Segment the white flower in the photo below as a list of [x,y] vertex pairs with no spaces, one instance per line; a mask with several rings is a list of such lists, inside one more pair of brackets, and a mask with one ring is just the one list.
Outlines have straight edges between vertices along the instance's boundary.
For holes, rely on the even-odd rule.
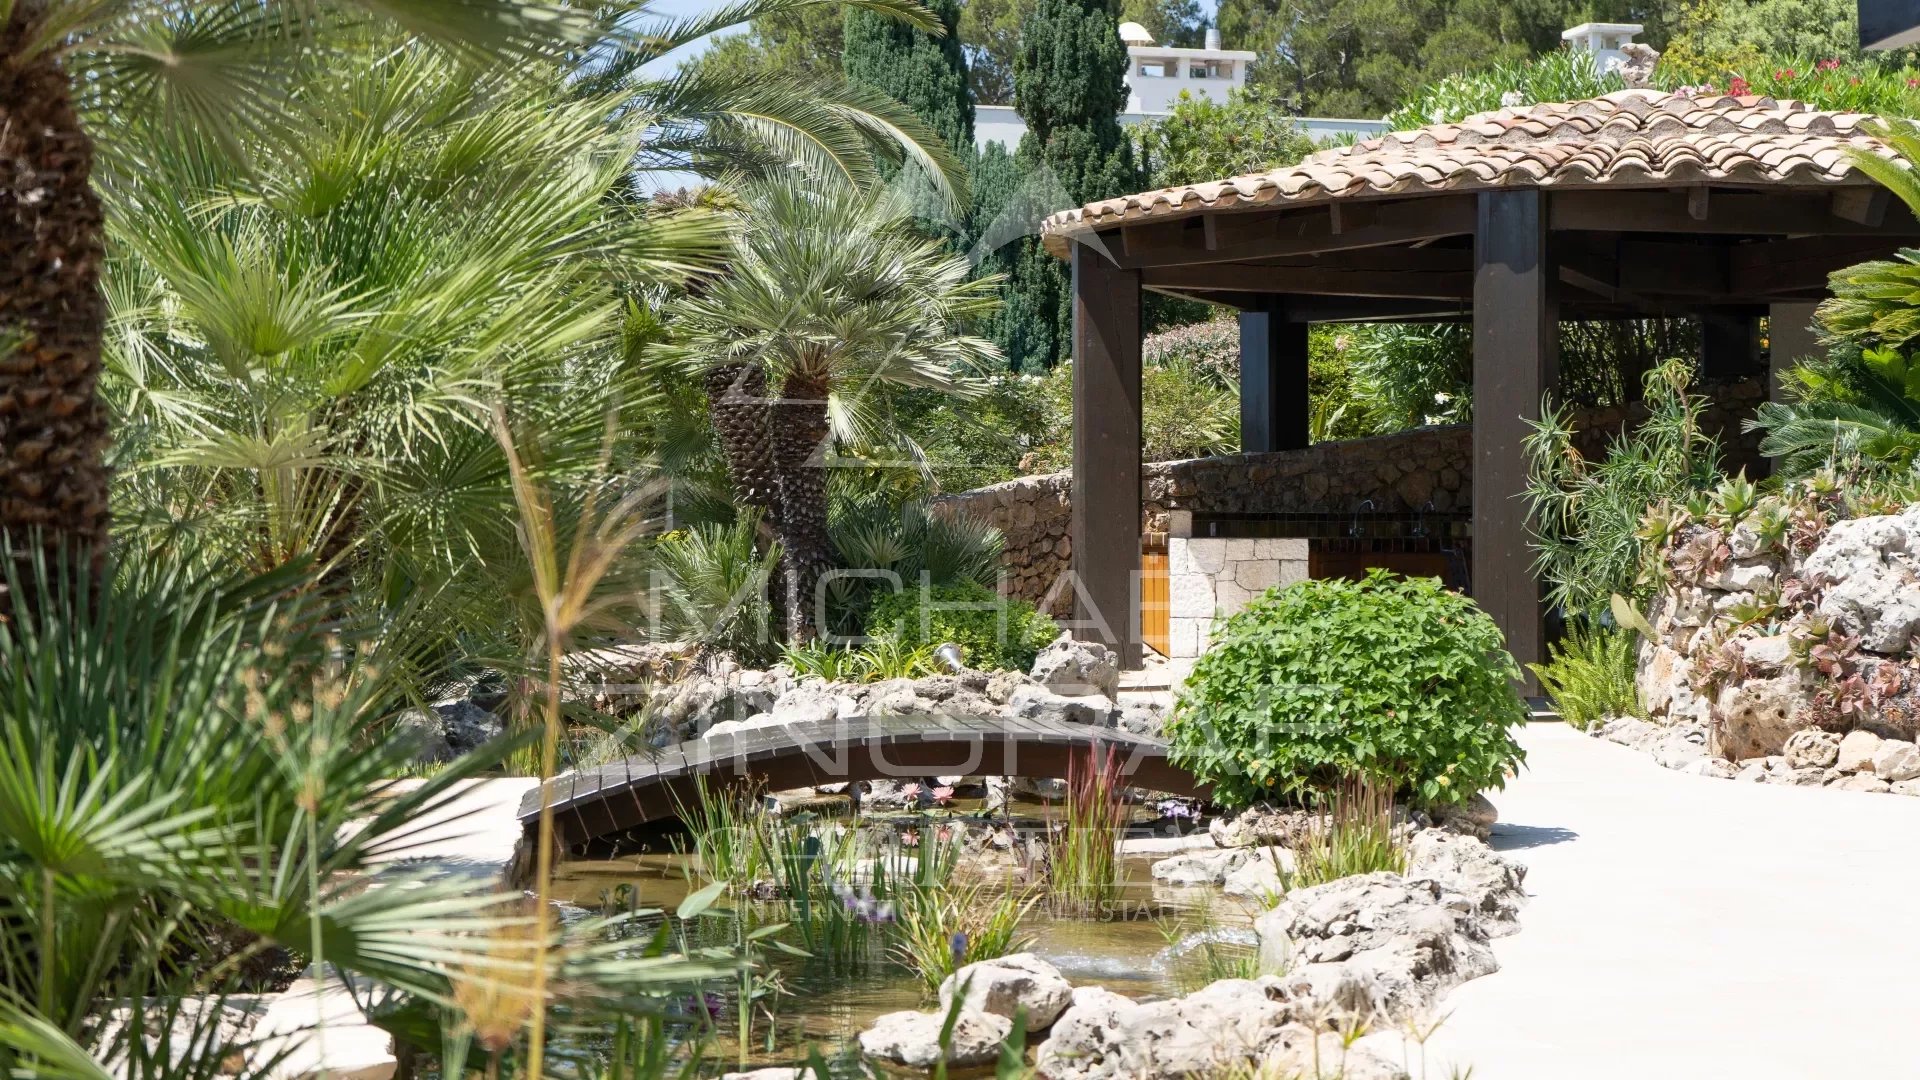
[[1445,392],[1435,392],[1434,397],[1435,403],[1439,405],[1447,405],[1451,400],[1453,396]]
[[1444,107],[1436,107],[1431,114],[1431,121],[1436,124],[1445,122],[1446,116]]
[[1515,108],[1525,104],[1525,96],[1520,90],[1515,89],[1504,92],[1500,100],[1503,108]]

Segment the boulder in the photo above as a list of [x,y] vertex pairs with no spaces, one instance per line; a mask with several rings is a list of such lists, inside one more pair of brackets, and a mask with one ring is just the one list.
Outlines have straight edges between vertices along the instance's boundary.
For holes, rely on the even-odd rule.
[[1279,845],[1283,847],[1295,847],[1314,827],[1314,815],[1306,810],[1277,808],[1269,804],[1259,803],[1215,817],[1209,824],[1209,833],[1218,846],[1225,848]]
[[1173,885],[1223,885],[1230,873],[1248,862],[1252,855],[1251,849],[1237,848],[1233,849],[1219,849],[1180,853],[1153,863],[1150,872],[1153,880]]
[[1099,695],[1110,699],[1117,696],[1119,675],[1118,655],[1100,643],[1075,640],[1068,633],[1063,635],[1039,652],[1030,670],[1030,676],[1051,692],[1068,696]]
[[504,734],[506,725],[503,719],[463,698],[462,698],[438,703],[432,707],[442,723],[445,740],[455,756],[464,754]]
[[844,713],[850,715],[858,712],[858,703],[848,696],[837,693],[833,684],[815,682],[790,689],[780,695],[767,714],[772,723],[785,724],[834,721]]
[[1031,953],[1017,953],[999,958],[966,965],[944,981],[939,988],[940,1012],[944,1015],[960,985],[967,986],[963,1010],[986,1013],[1012,1020],[1022,1009],[1026,1013],[1028,1031],[1036,1031],[1050,1027],[1071,1003],[1073,988],[1056,967]]
[[1297,869],[1294,853],[1286,848],[1269,847],[1228,873],[1221,882],[1226,895],[1256,900],[1267,906],[1274,904],[1286,893],[1290,877]]
[[1855,730],[1845,735],[1838,745],[1833,767],[1844,773],[1865,772],[1872,775],[1874,769],[1874,758],[1883,741],[1879,736],[1865,730]]
[[1899,795],[1920,796],[1920,778],[1892,783],[1890,787],[1891,792]]
[[1833,766],[1837,758],[1841,741],[1841,735],[1816,728],[1807,728],[1792,733],[1786,741],[1782,753],[1786,767],[1791,770],[1822,769]]
[[1476,793],[1466,803],[1439,807],[1431,813],[1436,826],[1482,840],[1489,837],[1498,817],[1497,809],[1484,794]]
[[1056,693],[1041,686],[1028,683],[1015,690],[1004,708],[1003,715],[1013,718],[1110,726],[1114,715],[1112,699],[1099,695],[1068,696]]
[[1920,528],[1920,505],[1898,516],[1886,515],[1841,521],[1834,524],[1803,564],[1804,572],[1826,588],[1818,609],[1843,633],[1859,636],[1862,649],[1882,653],[1907,652],[1920,625]]
[[1162,734],[1166,719],[1166,709],[1158,704],[1149,703],[1127,702],[1122,705],[1117,720],[1117,727],[1131,734],[1159,738]]
[[1719,756],[1732,760],[1781,753],[1786,740],[1800,725],[1798,717],[1812,698],[1812,690],[1801,673],[1796,671],[1766,678],[1748,678],[1722,687],[1715,701],[1715,713],[1720,718],[1714,750]]
[[456,756],[445,734],[444,726],[438,714],[432,710],[408,709],[393,719],[394,738],[410,746],[413,761],[422,765],[452,761]]
[[1875,752],[1872,762],[1874,774],[1882,780],[1895,783],[1920,777],[1920,749],[1915,743],[1896,739],[1888,739],[1883,741]]
[[1854,773],[1844,775],[1835,782],[1827,785],[1837,790],[1883,793],[1891,791],[1891,785],[1870,773]]
[[1460,983],[1497,970],[1485,923],[1471,903],[1450,902],[1448,887],[1433,877],[1416,881],[1388,872],[1373,872],[1291,892],[1280,905],[1255,921],[1265,956],[1293,956],[1297,973],[1320,964],[1342,964],[1344,972],[1319,974],[1365,988],[1365,1013],[1394,1022],[1431,1010],[1443,994]]
[[1311,1031],[1296,1021],[1296,1004],[1285,997],[1277,980],[1223,979],[1185,997],[1141,1003],[1098,987],[1076,988],[1070,1008],[1062,1015],[1036,1056],[1039,1074],[1049,1080],[1151,1080],[1246,1073],[1273,1052],[1313,1041]]
[[[942,1059],[941,1034],[946,1018],[944,1013],[901,1011],[879,1016],[869,1028],[858,1035],[857,1040],[863,1055],[899,1065],[924,1069],[933,1067]],[[1002,1016],[963,1009],[954,1025],[944,1059],[951,1066],[984,1065],[997,1060],[1000,1044],[1011,1031],[1011,1022]]]
[[1454,909],[1470,911],[1483,920],[1490,935],[1510,933],[1518,928],[1518,910],[1526,899],[1524,889],[1525,867],[1502,858],[1481,840],[1439,829],[1426,829],[1416,832],[1408,842],[1408,866],[1405,876],[1410,884],[1433,883],[1440,888],[1442,903]]

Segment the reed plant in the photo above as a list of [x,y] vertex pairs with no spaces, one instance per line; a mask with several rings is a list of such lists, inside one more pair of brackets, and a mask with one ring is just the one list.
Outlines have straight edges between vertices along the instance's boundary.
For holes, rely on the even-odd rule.
[[1076,755],[1069,761],[1064,817],[1049,833],[1049,883],[1052,903],[1061,911],[1081,916],[1102,914],[1110,910],[1119,890],[1118,844],[1125,824],[1126,810],[1118,753],[1111,745]]
[[1023,924],[1040,899],[1040,894],[1005,879],[903,889],[898,895],[894,950],[896,959],[919,976],[930,997],[947,978],[966,965],[1022,951],[1032,943],[1034,935],[1022,931]]
[[1323,814],[1297,850],[1297,869],[1290,884],[1304,888],[1346,877],[1378,871],[1404,872],[1407,864],[1406,850],[1395,830],[1393,784],[1378,778],[1358,773],[1341,781],[1323,801]]

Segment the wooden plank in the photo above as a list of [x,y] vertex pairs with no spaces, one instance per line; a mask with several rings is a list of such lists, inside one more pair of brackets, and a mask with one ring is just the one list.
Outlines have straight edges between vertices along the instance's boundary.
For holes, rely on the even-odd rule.
[[[1551,265],[1544,194],[1536,190],[1487,191],[1480,195],[1474,323],[1473,523],[1472,596],[1503,630],[1509,649],[1522,664],[1544,661],[1545,629],[1539,584],[1534,577],[1525,491],[1528,479],[1524,442],[1531,430],[1528,422],[1539,417],[1543,395],[1555,389],[1558,371],[1557,275]],[[1522,679],[1529,693],[1538,692],[1529,672]]]
[[1273,303],[1260,310],[1239,315],[1241,449],[1248,453],[1301,449],[1309,444],[1308,325],[1286,320]]
[[1303,295],[1458,300],[1473,299],[1471,271],[1372,270],[1317,266],[1284,266],[1238,263],[1220,263],[1203,265],[1164,267],[1143,271],[1143,284],[1149,287],[1234,292],[1280,293]]
[[1623,191],[1619,190],[1569,191],[1554,192],[1548,214],[1552,231],[1583,230],[1647,233],[1709,233],[1759,235],[1881,235],[1920,236],[1920,223],[1904,205],[1887,205],[1882,222],[1875,226],[1836,215],[1831,191],[1796,192],[1780,186],[1749,191],[1720,189],[1714,192],[1704,220],[1693,217],[1686,193],[1660,190]]
[[1141,666],[1137,583],[1141,510],[1141,284],[1139,272],[1119,269],[1086,244],[1074,244],[1072,254],[1074,302],[1072,553],[1077,605],[1071,631],[1080,639],[1098,641],[1117,651],[1125,668]]
[[1755,298],[1808,289],[1825,290],[1832,272],[1865,261],[1891,258],[1903,244],[1896,239],[1876,237],[1808,237],[1737,245],[1729,252],[1729,291],[1737,295]]
[[1170,654],[1170,600],[1169,557],[1163,549],[1158,552],[1144,552],[1141,557],[1141,618],[1143,642],[1165,656]]
[[1474,227],[1474,196],[1447,194],[1346,204],[1341,211],[1340,229],[1336,233],[1331,213],[1321,204],[1280,211],[1222,211],[1211,213],[1213,244],[1208,246],[1208,226],[1188,227],[1188,218],[1154,227],[1130,227],[1126,232],[1126,250],[1118,264],[1127,269],[1205,264],[1275,256],[1311,254],[1428,242],[1451,236],[1471,235]]

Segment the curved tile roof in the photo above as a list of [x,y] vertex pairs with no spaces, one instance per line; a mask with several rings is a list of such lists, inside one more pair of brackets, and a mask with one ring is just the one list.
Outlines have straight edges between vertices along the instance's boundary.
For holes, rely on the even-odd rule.
[[1186,216],[1210,210],[1515,186],[1659,186],[1689,183],[1819,185],[1871,183],[1848,165],[1846,150],[1857,147],[1892,158],[1888,146],[1862,129],[1871,115],[1820,111],[1802,102],[1750,96],[1691,97],[1633,88],[1582,101],[1538,104],[1473,115],[1462,121],[1397,132],[1314,153],[1292,167],[1105,200],[1050,216],[1041,229],[1049,247],[1062,251],[1068,236],[1125,222]]

